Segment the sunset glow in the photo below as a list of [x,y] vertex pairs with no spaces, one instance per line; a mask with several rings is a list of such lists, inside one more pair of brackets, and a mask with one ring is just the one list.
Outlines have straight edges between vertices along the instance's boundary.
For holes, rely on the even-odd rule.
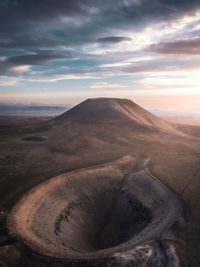
[[[163,0],[149,2],[145,0],[117,0],[114,5],[112,1],[78,1],[74,3],[70,1],[61,1],[49,4],[44,0],[40,5],[40,12],[38,13],[39,2],[35,1],[30,11],[28,2],[18,1],[15,4],[11,1],[0,1],[0,23],[5,26],[1,29],[0,42],[1,51],[0,58],[0,86],[1,102],[14,103],[30,103],[34,102],[46,104],[75,104],[86,98],[103,96],[108,97],[126,97],[138,102],[147,107],[171,107],[177,102],[177,108],[200,108],[200,93],[200,4],[196,1],[183,1],[175,2]],[[157,103],[151,98],[160,99]],[[179,101],[173,101],[179,97]]]

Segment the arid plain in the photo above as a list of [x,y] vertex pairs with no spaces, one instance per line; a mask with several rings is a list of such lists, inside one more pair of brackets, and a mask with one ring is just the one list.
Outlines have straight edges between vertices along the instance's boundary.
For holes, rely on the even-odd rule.
[[[185,266],[200,267],[200,261],[199,253],[200,215],[200,125],[181,124],[164,120],[157,117],[129,100],[99,98],[101,99],[88,99],[65,113],[55,118],[23,120],[10,122],[1,122],[0,149],[0,196],[1,227],[0,246],[0,266],[110,266],[145,266],[163,267],[172,266]],[[166,205],[161,206],[155,213],[157,217],[160,210],[166,208],[168,214],[175,209],[175,219],[169,221],[168,226],[145,239],[138,239],[138,243],[133,243],[133,249],[139,245],[149,247],[159,255],[160,251],[166,257],[157,264],[150,259],[149,262],[130,262],[111,263],[100,260],[91,261],[83,260],[74,261],[68,256],[67,260],[60,256],[40,251],[20,236],[19,232],[26,228],[25,224],[16,234],[14,228],[21,228],[16,226],[16,217],[11,217],[35,189],[42,189],[45,197],[45,186],[48,190],[49,183],[61,176],[67,177],[71,175],[73,177],[74,173],[79,177],[78,182],[72,182],[72,188],[76,188],[77,184],[82,184],[82,189],[86,187],[97,205],[89,210],[101,211],[99,217],[106,217],[112,207],[111,193],[124,176],[133,173],[135,181],[141,176],[149,175],[156,178],[169,193],[164,194],[164,201]],[[91,250],[91,244],[81,237],[82,242],[87,245],[87,252],[116,246],[122,244],[143,231],[154,221],[152,215],[155,210],[148,213],[148,201],[144,200],[148,192],[150,200],[150,186],[144,187],[140,197],[141,207],[137,201],[138,183],[132,184],[133,206],[137,210],[143,210],[142,221],[139,213],[131,223],[144,226],[135,232],[129,226],[129,218],[133,218],[128,205],[125,211],[121,208],[122,198],[115,207],[115,209],[130,215],[121,222],[118,215],[114,214],[107,226],[102,222],[104,230],[100,238],[101,245],[96,246],[96,236],[91,240],[95,241],[95,246]],[[73,227],[65,231],[71,238],[63,240],[85,253],[85,246],[72,240],[78,239],[76,235],[69,235],[70,231],[77,230]],[[175,248],[177,260],[166,260],[169,250],[162,244],[167,244]],[[108,177],[105,183],[99,183],[99,171],[103,169],[109,171],[102,176]],[[90,228],[85,224],[84,229],[90,233],[86,235],[88,240],[91,231],[95,236],[94,223],[89,222]],[[104,191],[109,188],[108,194],[95,198],[97,187]],[[35,205],[36,209],[35,218],[40,207],[40,216],[45,216],[45,208],[47,203],[39,207]],[[127,236],[122,234],[120,228],[121,224],[129,229]],[[125,182],[123,191],[127,195],[129,183]],[[174,198],[176,208],[167,209],[173,205],[169,202]],[[27,229],[34,229],[32,220]],[[148,159],[148,171],[144,163]],[[113,171],[117,171],[115,180],[113,176]],[[111,208],[105,211],[108,202]],[[120,258],[120,255],[115,250],[115,256]],[[92,169],[94,179],[89,173]],[[81,209],[80,214],[87,211]],[[45,226],[41,219],[41,227]],[[85,201],[85,206],[91,202]],[[98,224],[98,230],[103,228]],[[33,217],[26,217],[27,221]],[[130,250],[125,249],[125,254]],[[59,218],[63,220],[63,215]],[[113,227],[118,227],[113,231]],[[80,219],[84,220],[84,216]]]

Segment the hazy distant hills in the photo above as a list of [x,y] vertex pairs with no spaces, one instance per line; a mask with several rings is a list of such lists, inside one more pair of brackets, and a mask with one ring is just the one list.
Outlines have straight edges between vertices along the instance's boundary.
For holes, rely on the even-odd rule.
[[0,116],[13,116],[32,117],[37,117],[41,116],[42,117],[47,116],[47,117],[51,116],[55,116],[60,114],[70,108],[70,106],[58,105],[59,106],[51,105],[42,105],[34,104],[30,105],[16,104],[8,104],[0,103]]
[[[34,103],[30,104],[8,103],[0,103],[0,120],[9,119],[13,119],[23,117],[46,117],[57,116],[65,112],[71,108],[70,114],[74,113],[73,115],[75,119],[75,113],[78,112],[76,105],[73,109],[71,105],[47,105]],[[107,117],[106,112],[110,113],[109,112],[111,107],[107,104],[103,102],[103,98],[97,98],[95,102],[88,99],[80,104],[78,106],[84,114],[84,119],[82,114],[80,119],[84,121],[88,120],[87,118],[94,105],[96,111],[90,116],[90,120],[96,120],[97,115],[99,119],[104,121],[111,118]],[[178,120],[178,122],[182,122],[182,120],[189,120],[193,122],[200,120],[200,110],[185,110],[163,109],[148,109],[149,113],[151,113],[151,118],[153,114],[161,118],[174,119]],[[115,110],[115,114],[117,109],[116,105],[122,105],[124,110],[126,107],[123,106],[130,106],[130,102],[132,102],[132,109],[133,107],[133,102],[129,99],[129,105],[126,99],[118,99],[106,98],[109,99],[109,103]],[[102,113],[98,115],[100,102],[103,110],[104,108],[104,114]],[[116,116],[112,118],[116,121],[120,118]],[[90,108],[86,108],[86,104],[90,104]],[[139,107],[136,103],[134,108]],[[6,118],[2,117],[6,116]]]
[[200,120],[200,110],[196,109],[181,109],[150,109],[149,111],[156,115],[160,117],[169,118],[169,119],[172,118],[188,119],[194,121]]

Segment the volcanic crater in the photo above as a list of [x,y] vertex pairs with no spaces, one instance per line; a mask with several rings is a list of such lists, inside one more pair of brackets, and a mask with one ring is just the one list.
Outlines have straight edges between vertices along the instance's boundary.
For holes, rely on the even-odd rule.
[[16,205],[9,216],[8,223],[8,228],[10,233],[22,241],[39,254],[62,259],[78,259],[80,260],[106,258],[112,257],[114,253],[129,250],[133,248],[137,245],[161,235],[171,227],[182,213],[182,208],[175,194],[166,187],[149,175],[145,170],[145,162],[139,165],[136,159],[127,156],[115,161],[107,164],[65,174],[53,178],[37,186],[28,192]]

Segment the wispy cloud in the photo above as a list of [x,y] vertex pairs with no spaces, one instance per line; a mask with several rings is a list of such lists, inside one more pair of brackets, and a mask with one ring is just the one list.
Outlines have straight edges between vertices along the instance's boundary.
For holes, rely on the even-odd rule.
[[97,83],[92,84],[91,83],[90,88],[95,89],[107,89],[105,90],[110,89],[114,89],[114,90],[126,88],[128,86],[123,85],[110,83],[106,82],[99,82]]
[[9,71],[12,73],[19,74],[23,74],[29,71],[30,67],[29,65],[21,65],[19,66],[11,67]]
[[200,38],[188,38],[186,39],[173,41],[171,42],[164,42],[152,45],[146,50],[155,52],[157,53],[170,54],[180,55],[178,54],[185,55],[200,55]]
[[13,86],[17,84],[19,80],[18,78],[3,76],[1,76],[0,79],[0,86]]

